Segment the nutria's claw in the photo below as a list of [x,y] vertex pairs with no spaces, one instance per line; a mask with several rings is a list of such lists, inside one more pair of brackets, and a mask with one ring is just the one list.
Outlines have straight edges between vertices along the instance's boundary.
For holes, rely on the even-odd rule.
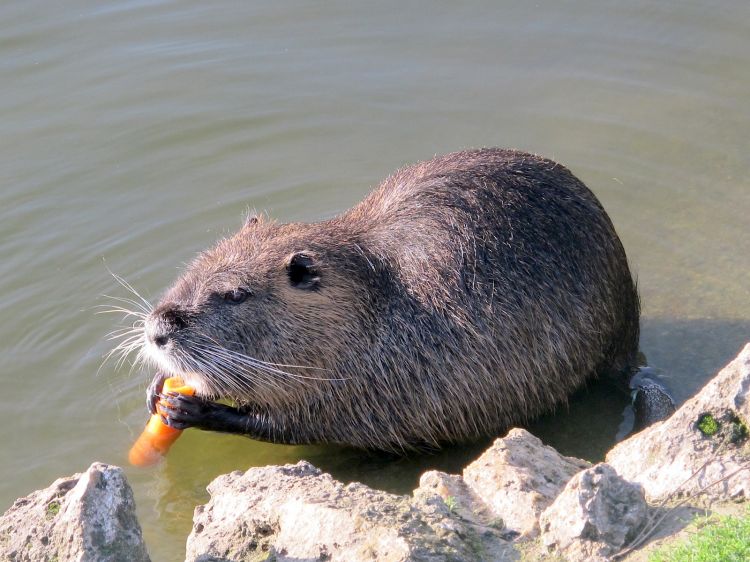
[[146,392],[146,402],[147,408],[150,414],[154,414],[157,413],[157,403],[159,400],[160,394],[163,388],[164,381],[168,378],[168,375],[161,373],[157,373],[149,385]]
[[171,427],[181,430],[197,425],[201,418],[205,416],[202,406],[209,403],[204,400],[191,396],[184,395],[174,392],[163,393],[158,396],[159,402],[159,411],[162,416],[164,422]]

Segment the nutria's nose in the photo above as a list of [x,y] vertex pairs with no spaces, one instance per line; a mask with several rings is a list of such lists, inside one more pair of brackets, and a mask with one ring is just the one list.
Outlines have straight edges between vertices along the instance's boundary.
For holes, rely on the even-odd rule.
[[185,312],[172,303],[167,303],[159,306],[152,312],[146,327],[147,336],[149,340],[159,347],[163,347],[167,345],[171,336],[176,332],[184,328],[187,325]]

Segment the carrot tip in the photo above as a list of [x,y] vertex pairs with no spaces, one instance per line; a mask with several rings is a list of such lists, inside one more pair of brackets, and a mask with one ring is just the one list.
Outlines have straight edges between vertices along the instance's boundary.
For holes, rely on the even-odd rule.
[[144,441],[139,439],[130,450],[128,456],[129,461],[132,465],[142,467],[155,465],[164,458],[162,452],[150,444]]

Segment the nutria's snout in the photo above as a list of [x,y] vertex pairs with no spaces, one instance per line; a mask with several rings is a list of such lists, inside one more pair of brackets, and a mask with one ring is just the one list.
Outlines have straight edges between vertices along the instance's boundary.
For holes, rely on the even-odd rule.
[[175,334],[187,326],[187,313],[174,303],[166,303],[160,305],[154,309],[147,319],[145,325],[145,334],[148,342],[161,349],[166,347],[173,338]]

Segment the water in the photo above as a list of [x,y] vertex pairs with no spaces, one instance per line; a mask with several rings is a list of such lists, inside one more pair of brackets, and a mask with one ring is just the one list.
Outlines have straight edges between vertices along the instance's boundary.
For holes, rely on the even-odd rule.
[[[484,3],[286,3],[121,1],[100,4],[73,2],[5,2],[0,5],[0,357],[2,376],[0,507],[62,475],[84,470],[94,459],[124,465],[126,451],[145,420],[143,396],[148,374],[100,363],[111,344],[102,338],[118,321],[95,313],[105,294],[125,296],[106,269],[121,275],[154,300],[196,252],[238,227],[248,206],[283,220],[316,220],[349,207],[396,167],[440,153],[473,146],[511,146],[541,153],[565,163],[595,191],[613,218],[637,275],[643,301],[642,350],[682,402],[750,339],[750,236],[747,229],[750,204],[748,133],[750,129],[750,3],[727,1]],[[394,460],[333,447],[283,447],[194,431],[184,434],[163,466],[147,470],[127,469],[154,561],[180,559],[195,504],[206,501],[205,485],[218,474],[251,466],[308,459],[339,476],[402,492],[413,487],[421,470],[434,467],[456,472],[486,444],[455,448],[436,455]],[[612,442],[621,416],[623,401],[594,386],[560,414],[534,424],[534,431],[566,452],[597,459]]]

